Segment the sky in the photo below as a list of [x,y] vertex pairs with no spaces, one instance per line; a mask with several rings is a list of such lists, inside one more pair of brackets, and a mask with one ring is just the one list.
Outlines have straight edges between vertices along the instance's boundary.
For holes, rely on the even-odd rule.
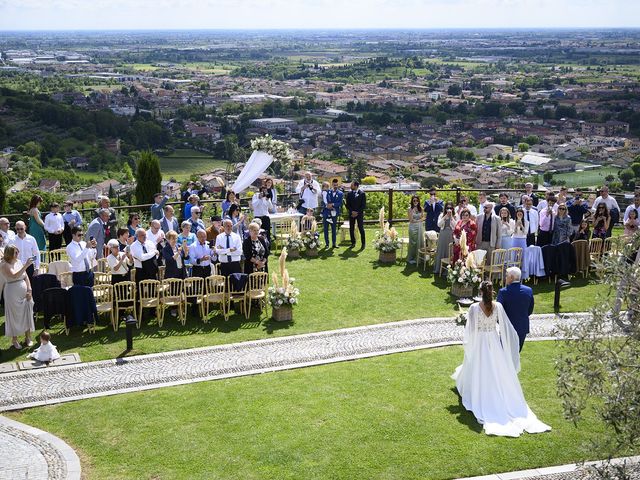
[[404,28],[565,28],[581,28],[640,27],[640,0],[0,0],[0,30],[192,29],[231,29]]

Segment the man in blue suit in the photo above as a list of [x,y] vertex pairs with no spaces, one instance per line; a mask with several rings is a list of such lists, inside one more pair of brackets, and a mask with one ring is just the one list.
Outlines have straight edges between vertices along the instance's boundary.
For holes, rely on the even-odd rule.
[[332,242],[333,248],[336,248],[336,235],[337,237],[336,225],[341,211],[343,200],[343,192],[339,188],[339,183],[337,179],[333,179],[332,184],[332,189],[327,191],[326,196],[326,204],[323,209],[323,223],[325,244],[328,249],[329,245],[329,227],[331,228]]
[[521,274],[521,270],[516,267],[509,267],[506,272],[506,280],[507,286],[499,290],[497,301],[501,303],[519,338],[520,351],[521,351],[527,334],[529,333],[529,317],[532,313],[534,309],[534,298],[532,288],[520,284]]

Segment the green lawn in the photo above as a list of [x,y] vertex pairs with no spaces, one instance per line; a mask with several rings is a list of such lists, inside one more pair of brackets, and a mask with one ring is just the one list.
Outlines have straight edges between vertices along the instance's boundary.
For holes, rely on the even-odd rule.
[[529,343],[525,346],[520,377],[527,401],[539,418],[553,427],[551,432],[512,439],[485,436],[473,416],[462,407],[449,375],[462,360],[462,347],[417,351],[336,364],[101,398],[32,409],[8,415],[12,418],[46,430],[64,439],[80,454],[85,477],[93,479],[330,479],[447,479],[570,463],[585,459],[598,459],[604,455],[587,444],[592,438],[605,436],[602,425],[589,415],[577,427],[562,418],[561,400],[556,396],[554,364],[555,342]]
[[[191,316],[184,327],[167,315],[163,328],[158,328],[156,320],[145,320],[143,327],[136,335],[133,354],[151,353],[327,330],[418,318],[457,315],[456,307],[445,280],[434,276],[428,269],[426,274],[406,265],[380,266],[377,261],[377,252],[370,246],[363,251],[347,249],[345,243],[337,250],[321,250],[320,258],[288,260],[288,269],[301,291],[300,305],[296,307],[294,323],[285,325],[259,319],[255,313],[248,322],[243,316],[234,315],[225,323],[218,314],[207,324]],[[61,351],[73,351],[79,353],[83,361],[115,358],[124,351],[124,328],[115,333],[103,318],[95,334],[72,331],[68,337],[60,331],[60,322],[53,325],[54,341]],[[562,293],[562,311],[585,311],[591,307],[596,294],[603,286],[579,277],[572,280],[572,287]],[[554,285],[542,280],[534,289],[536,302],[535,313],[549,313],[553,311]],[[25,350],[19,352],[9,346],[9,338],[0,337],[0,348],[4,349],[2,361],[10,361],[27,354]],[[276,262],[276,257],[272,256],[270,261],[273,266]],[[368,230],[369,242],[373,237],[373,232]],[[36,327],[43,328],[40,320]]]
[[189,149],[176,149],[172,154],[160,157],[160,165],[162,174],[164,181],[173,178],[179,181],[183,181],[188,179],[194,174],[203,174],[217,168],[226,168],[226,161],[214,159],[208,154]]
[[602,167],[600,168],[575,172],[556,174],[552,175],[554,180],[564,180],[568,186],[577,187],[601,186],[605,181],[605,177],[612,174],[617,180],[620,169],[613,167]]

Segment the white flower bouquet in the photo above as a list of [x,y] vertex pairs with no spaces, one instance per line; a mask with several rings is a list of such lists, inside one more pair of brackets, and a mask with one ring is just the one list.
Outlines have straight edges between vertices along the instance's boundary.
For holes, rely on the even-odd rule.
[[454,264],[447,267],[447,279],[450,284],[458,284],[463,287],[475,287],[479,285],[482,280],[482,273],[480,269],[465,262],[459,259]]
[[395,251],[399,249],[400,247],[397,231],[393,228],[389,228],[389,224],[385,222],[384,230],[381,232],[377,230],[373,244],[374,248],[378,251],[387,253]]
[[275,160],[281,164],[283,171],[288,171],[293,160],[293,156],[289,144],[283,141],[275,140],[269,135],[265,135],[251,140],[251,149],[264,152],[272,156]]
[[270,306],[275,309],[288,306],[292,307],[298,303],[299,289],[294,286],[295,278],[290,278],[287,270],[285,267],[285,261],[287,254],[287,250],[285,247],[279,259],[280,270],[281,274],[280,276],[275,272],[272,273],[272,283],[268,289],[268,301]]
[[306,231],[302,237],[302,241],[304,245],[307,250],[317,249],[320,247],[319,238],[319,233],[316,231]]

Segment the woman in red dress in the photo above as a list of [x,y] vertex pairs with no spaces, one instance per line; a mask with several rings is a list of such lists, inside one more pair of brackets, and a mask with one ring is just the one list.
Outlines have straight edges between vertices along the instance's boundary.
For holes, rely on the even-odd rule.
[[472,219],[469,209],[463,208],[460,212],[460,218],[453,232],[454,241],[453,254],[453,264],[460,258],[460,238],[463,231],[466,232],[466,240],[468,251],[470,252],[476,250],[476,246],[477,224]]

